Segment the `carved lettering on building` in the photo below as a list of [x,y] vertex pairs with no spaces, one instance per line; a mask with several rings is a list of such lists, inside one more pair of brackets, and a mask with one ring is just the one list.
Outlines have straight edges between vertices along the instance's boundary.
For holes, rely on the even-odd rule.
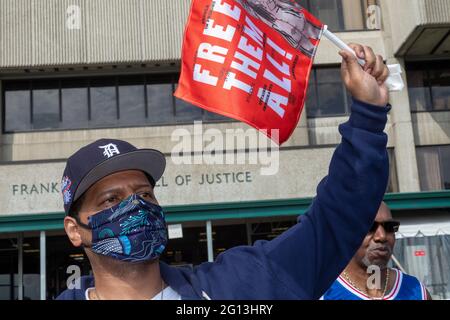
[[11,185],[11,189],[13,197],[14,196],[18,196],[38,194],[45,194],[58,193],[60,192],[59,187],[59,183],[57,182],[50,182],[48,183],[25,184],[15,184]]

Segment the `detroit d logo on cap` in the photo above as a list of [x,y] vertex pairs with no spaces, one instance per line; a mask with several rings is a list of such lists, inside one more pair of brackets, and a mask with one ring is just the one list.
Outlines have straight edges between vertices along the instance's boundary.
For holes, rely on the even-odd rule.
[[120,152],[117,147],[118,146],[110,142],[110,144],[103,146],[99,146],[99,148],[104,150],[103,153],[104,156],[108,158],[112,157],[115,154],[120,154]]

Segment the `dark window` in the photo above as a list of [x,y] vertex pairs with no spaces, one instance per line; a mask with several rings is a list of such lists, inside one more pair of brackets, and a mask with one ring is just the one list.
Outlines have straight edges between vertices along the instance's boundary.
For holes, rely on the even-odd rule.
[[118,120],[119,116],[118,111],[117,90],[115,77],[109,77],[103,78],[92,79],[90,82],[90,95],[91,117],[91,127],[110,127],[118,124]]
[[423,191],[446,190],[450,190],[450,146],[434,146],[432,147],[421,147],[417,148],[417,156],[421,188]]
[[450,146],[446,147],[441,148],[440,156],[441,160],[442,170],[441,168],[442,180],[442,185],[445,190],[450,190]]
[[173,96],[178,78],[178,74],[159,74],[155,75],[106,76],[90,78],[71,78],[50,80],[44,79],[21,81],[4,81],[3,92],[5,121],[4,132],[14,132],[40,130],[101,128],[189,123],[198,120],[210,122],[232,121],[231,119],[209,112],[178,99]]
[[207,251],[207,244],[205,232],[205,227],[183,227],[183,238],[171,239],[168,243],[166,249],[161,257],[161,260],[171,265],[178,266],[187,266],[192,267],[200,264],[208,260]]
[[148,122],[152,124],[162,123],[163,124],[175,123],[174,102],[174,97],[172,96],[173,88],[172,83],[157,83],[147,83],[146,87],[148,104]]
[[54,129],[59,128],[60,123],[59,94],[59,80],[42,80],[40,81],[33,81],[32,94],[32,123],[33,129]]
[[249,236],[252,245],[257,241],[262,240],[266,240],[270,241],[277,237],[286,231],[297,223],[297,219],[293,217],[289,217],[286,221],[275,221],[265,222],[251,223],[249,227]]
[[343,116],[348,115],[350,111],[350,98],[341,79],[340,70],[339,68],[314,68],[311,74],[306,102],[308,117],[311,118],[320,117]]
[[396,162],[394,149],[390,148],[389,150],[388,148],[389,164],[389,169],[390,167],[389,174],[389,178],[387,190],[386,192],[389,193],[399,192],[398,179],[396,167]]
[[[229,249],[239,246],[244,245],[248,245],[247,229],[245,224],[225,225],[219,225],[217,226],[213,224],[212,229],[214,256],[214,261],[218,255],[224,252]],[[206,232],[204,236],[206,239]]]
[[[191,121],[202,120],[203,109],[198,108],[188,103],[183,100],[176,98],[175,99],[175,113],[177,120],[177,121],[184,122]],[[175,84],[175,91],[177,87]]]
[[25,131],[31,129],[31,81],[12,81],[4,83],[4,105],[7,106],[4,118],[5,119],[4,128],[5,131]]
[[411,110],[416,112],[425,111],[446,111],[450,110],[450,60],[445,61],[431,62],[410,63],[406,65],[407,70],[408,88]]
[[371,29],[380,29],[381,18],[377,0],[297,0],[297,2],[309,11],[320,20],[328,25],[331,31],[336,31],[364,30]]
[[145,124],[147,115],[145,99],[145,76],[131,76],[129,77],[121,77],[119,81],[119,97],[120,119],[120,123],[122,126],[131,125],[140,125]]
[[88,81],[85,79],[66,79],[61,81],[61,96],[62,118],[62,123],[64,124],[64,128],[70,129],[88,127],[89,121],[89,110],[88,87]]
[[[345,27],[343,19],[343,14],[342,1],[338,0],[314,0],[313,3],[310,2],[311,13],[321,20],[326,22],[332,30],[345,30]],[[357,14],[361,14],[360,10]]]
[[227,121],[230,119],[226,117],[216,113],[204,111],[203,119],[206,121]]

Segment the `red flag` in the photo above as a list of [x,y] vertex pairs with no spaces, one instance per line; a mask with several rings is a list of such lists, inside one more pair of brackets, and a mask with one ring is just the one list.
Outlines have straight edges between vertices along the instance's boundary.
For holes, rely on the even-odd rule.
[[322,34],[323,24],[298,4],[296,0],[193,0],[189,18],[185,31],[182,55],[182,69],[178,88],[175,96],[207,110],[245,122],[261,130],[279,144],[285,142],[291,135],[298,123],[303,107],[314,56]]

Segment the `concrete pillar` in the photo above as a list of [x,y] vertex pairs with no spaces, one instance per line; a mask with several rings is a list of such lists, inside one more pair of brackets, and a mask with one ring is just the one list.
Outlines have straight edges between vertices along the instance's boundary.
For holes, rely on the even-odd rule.
[[46,300],[46,232],[41,230],[40,235],[40,300]]
[[[420,182],[419,178],[413,127],[405,70],[404,65],[404,60],[396,57],[394,47],[398,47],[399,43],[394,43],[393,33],[398,34],[399,30],[396,29],[398,16],[395,9],[395,1],[382,0],[379,2],[381,7],[383,26],[382,31],[386,52],[390,53],[386,58],[386,64],[400,64],[404,72],[403,77],[405,84],[405,89],[400,92],[390,93],[390,102],[393,107],[391,113],[392,132],[395,145],[394,151],[395,157],[399,188],[399,192],[420,192]],[[402,16],[402,19],[407,18]]]
[[208,258],[208,262],[214,262],[213,244],[212,229],[212,221],[208,220],[206,223],[206,228],[207,242]]
[[309,133],[308,122],[306,105],[306,103],[303,111],[298,125],[296,131],[298,131],[298,137],[295,142],[297,146],[305,146],[309,145]]
[[23,233],[20,233],[18,237],[17,243],[18,251],[18,300],[23,300],[23,293],[24,289],[23,282]]
[[[398,179],[399,187],[399,192],[420,192],[420,183],[419,178],[413,127],[409,99],[407,87],[403,91],[390,94],[390,102],[393,108],[391,112],[393,133],[395,141],[395,156]],[[391,58],[387,60],[387,64],[393,64],[400,63],[404,71],[404,62],[395,58]],[[405,85],[407,86],[405,73],[404,76]]]
[[247,222],[246,225],[247,244],[249,246],[253,245],[252,244],[252,227],[251,223]]

